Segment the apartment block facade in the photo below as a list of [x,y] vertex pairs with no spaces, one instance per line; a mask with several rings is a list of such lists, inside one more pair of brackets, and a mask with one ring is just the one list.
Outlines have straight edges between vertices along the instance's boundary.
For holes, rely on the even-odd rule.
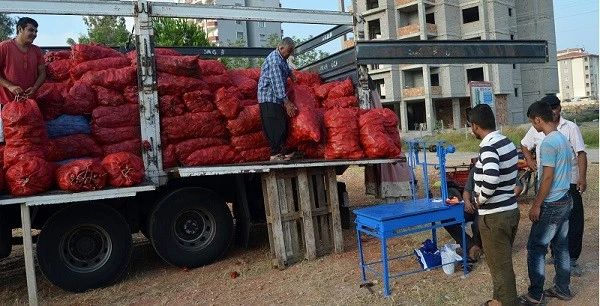
[[598,100],[599,92],[598,93],[599,69],[599,55],[586,53],[584,49],[578,48],[562,50],[557,52],[558,69],[559,79],[559,85],[560,91],[558,95],[561,100],[567,102],[583,99]]
[[403,133],[417,131],[466,127],[465,109],[470,105],[469,81],[491,81],[495,102],[495,110],[498,124],[506,125],[524,123],[528,106],[546,94],[558,92],[558,80],[556,62],[556,48],[553,15],[553,4],[551,0],[528,1],[504,0],[353,0],[353,11],[362,15],[365,21],[365,40],[385,40],[389,39],[408,40],[513,40],[541,39],[548,41],[549,53],[549,62],[544,64],[463,64],[419,65],[410,64],[398,65],[369,65],[369,73],[377,86],[384,105],[396,111],[400,119],[400,126]]
[[[203,28],[211,42],[218,46],[228,46],[232,43],[242,39],[245,43],[245,47],[264,47],[267,43],[267,39],[274,34],[281,36],[282,32],[281,27],[281,23],[274,22],[241,21],[229,20],[204,19],[202,20],[196,20],[197,24]],[[279,8],[280,4],[279,0],[177,0],[181,3],[212,5],[225,5],[238,6],[261,7],[272,7]]]

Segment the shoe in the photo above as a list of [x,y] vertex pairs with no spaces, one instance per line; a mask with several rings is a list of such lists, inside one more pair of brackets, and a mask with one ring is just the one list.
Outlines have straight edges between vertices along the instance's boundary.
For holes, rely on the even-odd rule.
[[480,257],[480,253],[481,249],[479,246],[475,245],[473,245],[468,251],[467,255],[469,260],[472,262],[476,262],[478,261]]
[[573,295],[569,293],[570,294],[564,294],[559,292],[555,287],[550,287],[552,288],[547,289],[544,291],[544,295],[550,297],[554,297],[564,301],[568,301],[572,299],[573,297]]
[[580,265],[575,261],[577,260],[571,260],[571,276],[580,277],[583,275],[583,270]]
[[543,305],[545,304],[544,299],[545,291],[540,300],[536,300],[527,293],[522,295],[517,298],[519,304],[522,305]]
[[270,156],[270,162],[281,162],[286,161],[285,156],[281,154],[278,154]]
[[301,152],[295,151],[284,155],[284,159],[287,161],[298,159],[302,158],[303,157],[303,153]]

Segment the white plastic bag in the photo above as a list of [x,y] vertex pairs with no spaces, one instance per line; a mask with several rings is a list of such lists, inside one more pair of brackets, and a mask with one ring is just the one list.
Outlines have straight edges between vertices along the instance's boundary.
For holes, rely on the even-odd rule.
[[461,260],[462,260],[462,256],[458,255],[455,251],[461,246],[458,244],[445,244],[441,250],[441,255],[443,271],[448,275],[454,274],[455,270],[455,262]]

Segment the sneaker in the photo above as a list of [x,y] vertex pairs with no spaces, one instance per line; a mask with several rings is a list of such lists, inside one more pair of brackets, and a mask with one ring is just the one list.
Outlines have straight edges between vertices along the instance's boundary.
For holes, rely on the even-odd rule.
[[580,277],[583,275],[583,270],[579,264],[578,265],[577,261],[572,259],[571,262],[571,276]]

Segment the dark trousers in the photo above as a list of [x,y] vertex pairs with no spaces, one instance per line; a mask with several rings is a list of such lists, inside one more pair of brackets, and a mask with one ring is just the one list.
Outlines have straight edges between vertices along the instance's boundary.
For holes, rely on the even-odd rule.
[[584,212],[581,194],[578,192],[576,184],[570,184],[570,192],[573,202],[573,207],[570,214],[569,219],[569,229],[568,233],[570,258],[574,259],[578,259],[581,253],[582,247],[582,240],[584,229]]
[[286,139],[288,132],[288,127],[287,116],[283,107],[283,105],[275,103],[267,103],[259,103],[262,126],[265,136],[269,143],[271,151],[271,155],[274,155],[288,152],[284,152]]
[[[473,222],[471,226],[473,236],[466,234],[466,249],[468,251],[472,246],[476,245],[482,248],[481,238],[479,231],[479,222],[477,212],[475,214],[471,214],[464,212],[465,222]],[[452,225],[446,226],[444,228],[456,242],[456,243],[460,244],[462,248],[465,248],[463,244],[462,237],[462,228],[461,224],[456,224]]]

